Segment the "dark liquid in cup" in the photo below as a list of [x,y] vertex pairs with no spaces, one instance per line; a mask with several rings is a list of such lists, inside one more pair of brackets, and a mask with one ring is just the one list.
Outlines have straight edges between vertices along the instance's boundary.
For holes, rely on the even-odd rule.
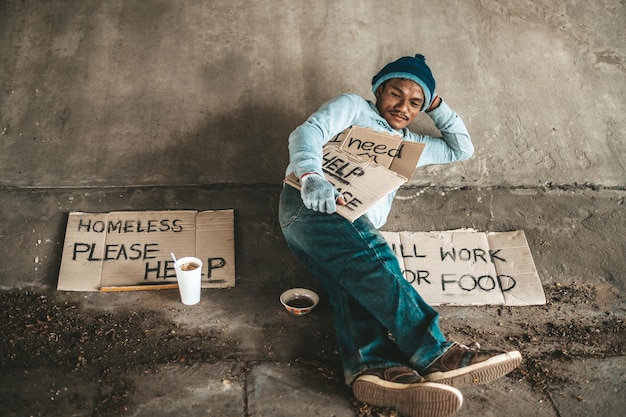
[[288,301],[287,303],[290,307],[297,308],[308,308],[313,306],[314,302],[309,298],[305,296],[297,296],[297,297]]
[[199,265],[195,263],[193,263],[189,262],[191,263],[186,263],[180,266],[180,269],[183,271],[190,271],[195,269],[199,267]]

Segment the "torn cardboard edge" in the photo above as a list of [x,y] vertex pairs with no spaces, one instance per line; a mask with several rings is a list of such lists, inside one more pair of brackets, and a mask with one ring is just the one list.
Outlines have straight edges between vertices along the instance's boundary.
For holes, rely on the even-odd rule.
[[68,219],[57,290],[68,291],[126,291],[178,288],[172,252],[178,257],[193,256],[203,259],[202,288],[227,288],[235,286],[234,209],[203,211],[186,210],[164,211],[127,211],[100,213],[70,212]]
[[524,231],[502,232],[479,232],[469,229],[450,231],[424,232],[382,232],[385,238],[395,252],[405,278],[427,303],[434,305],[466,306],[475,305],[506,305],[511,306],[542,305],[546,303],[545,294],[526,239]]
[[[399,136],[395,136],[356,126],[352,126],[331,139],[323,148],[323,162],[322,167],[325,178],[343,195],[346,202],[345,206],[337,206],[337,213],[352,222],[359,218],[370,208],[406,182],[411,177],[425,146],[424,143],[405,141]],[[297,189],[302,188],[296,173],[290,173],[285,179],[285,183]]]

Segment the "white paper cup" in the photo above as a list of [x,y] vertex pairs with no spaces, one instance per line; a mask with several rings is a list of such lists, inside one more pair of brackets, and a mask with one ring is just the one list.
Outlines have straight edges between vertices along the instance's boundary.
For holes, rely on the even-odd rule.
[[[201,293],[201,280],[202,262],[200,259],[193,257],[184,257],[177,260],[178,268],[176,268],[176,272],[179,289],[182,303],[186,305],[195,305],[200,301]],[[191,269],[194,264],[195,268]]]

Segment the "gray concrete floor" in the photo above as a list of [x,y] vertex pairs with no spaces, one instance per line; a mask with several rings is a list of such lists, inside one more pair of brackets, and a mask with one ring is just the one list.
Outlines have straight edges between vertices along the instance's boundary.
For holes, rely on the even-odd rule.
[[[16,300],[46,301],[46,305],[70,313],[69,305],[74,305],[79,313],[63,317],[67,322],[41,329],[37,356],[27,363],[13,363],[19,334],[6,335],[2,344],[4,369],[0,378],[0,409],[4,416],[49,415],[212,416],[374,415],[391,416],[393,411],[372,408],[357,402],[342,379],[332,324],[332,310],[323,292],[289,254],[275,221],[279,188],[219,189],[185,187],[180,188],[41,190],[2,189],[3,238],[0,242],[1,252],[21,261],[2,267],[3,321],[7,325],[17,313],[33,314]],[[626,304],[623,299],[626,210],[623,190],[560,189],[402,189],[386,230],[447,230],[466,226],[485,231],[525,230],[549,302],[544,306],[516,307],[438,307],[447,337],[466,343],[477,341],[484,346],[519,348],[526,359],[520,369],[492,384],[462,389],[466,401],[458,416],[618,416],[624,406],[626,352]],[[175,290],[119,293],[80,293],[55,291],[67,212],[160,209],[167,208],[236,209],[237,283],[233,289],[204,289],[200,305],[183,306]],[[75,333],[63,332],[68,320],[85,331],[103,316],[142,342],[124,350],[123,339],[110,345],[117,358],[89,357],[90,341],[84,341],[83,358],[71,357],[68,364],[59,360],[61,342],[69,339],[80,345]],[[282,290],[300,285],[321,292],[321,304],[309,316],[291,317],[277,300]],[[132,318],[152,315],[143,325],[155,339],[132,333]],[[143,356],[136,352],[140,346],[147,351]],[[212,338],[199,338],[199,332]]]

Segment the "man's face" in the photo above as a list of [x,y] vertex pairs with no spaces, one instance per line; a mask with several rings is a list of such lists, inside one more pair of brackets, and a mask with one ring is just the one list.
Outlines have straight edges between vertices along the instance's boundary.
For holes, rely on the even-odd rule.
[[420,86],[413,81],[407,79],[393,78],[384,83],[376,91],[376,106],[380,114],[389,124],[393,129],[402,129],[412,122],[417,117],[424,102],[424,95]]

